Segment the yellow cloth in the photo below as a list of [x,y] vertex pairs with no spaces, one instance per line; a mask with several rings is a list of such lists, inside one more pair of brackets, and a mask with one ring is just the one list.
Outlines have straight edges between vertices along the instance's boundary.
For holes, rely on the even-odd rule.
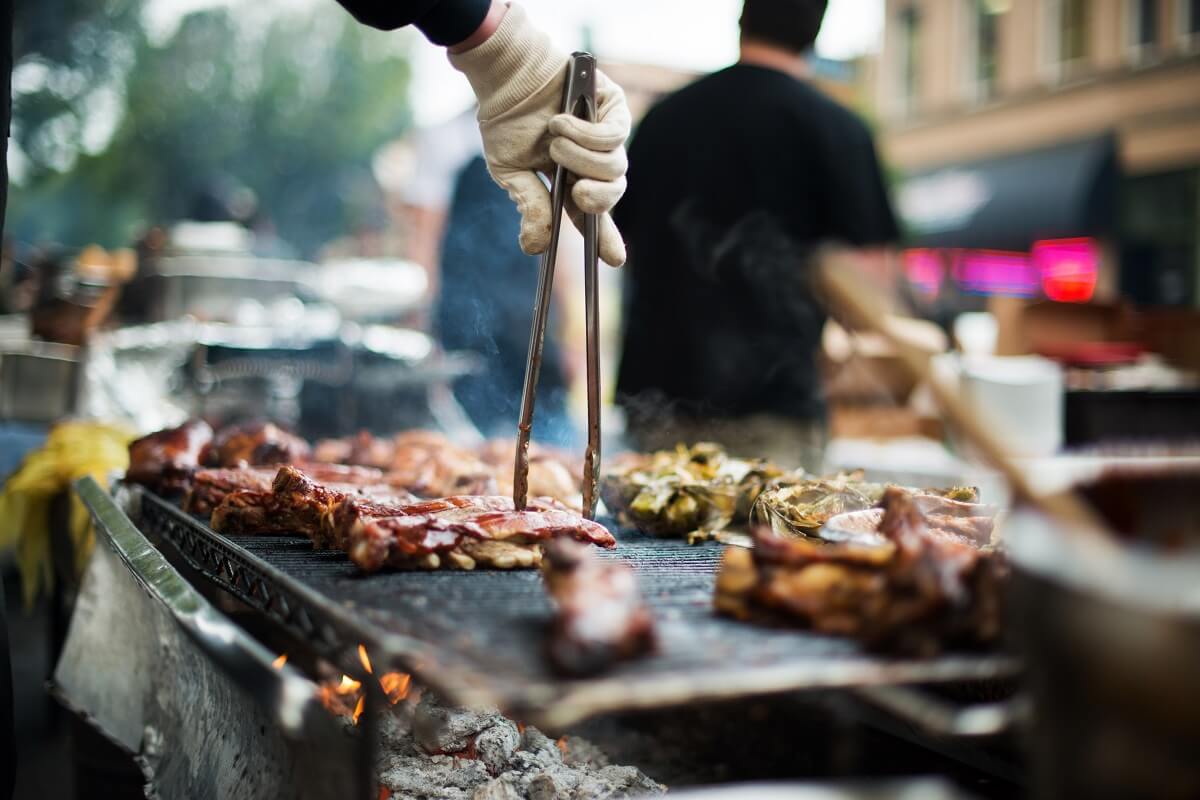
[[[20,467],[6,482],[0,495],[0,552],[15,549],[26,606],[32,604],[39,591],[52,589],[54,578],[50,542],[49,507],[56,494],[68,490],[76,479],[89,475],[105,486],[112,471],[125,469],[128,464],[128,444],[135,436],[125,428],[93,422],[72,421],[59,424],[51,430],[43,447],[27,455]],[[74,570],[79,573],[90,555],[93,539],[90,517],[79,498],[71,493],[70,534],[75,556]]]

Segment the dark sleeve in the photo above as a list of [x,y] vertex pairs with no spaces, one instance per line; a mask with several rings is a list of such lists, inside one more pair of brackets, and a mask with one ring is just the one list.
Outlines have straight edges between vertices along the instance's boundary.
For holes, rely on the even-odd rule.
[[372,27],[389,30],[413,24],[434,44],[445,46],[461,42],[472,34],[483,21],[490,6],[490,0],[336,0],[360,22]]
[[835,156],[828,162],[832,170],[831,185],[830,223],[836,238],[850,245],[863,246],[891,243],[899,239],[899,230],[888,195],[885,179],[870,132],[864,124],[854,118],[853,129],[845,138],[842,145],[831,149]]

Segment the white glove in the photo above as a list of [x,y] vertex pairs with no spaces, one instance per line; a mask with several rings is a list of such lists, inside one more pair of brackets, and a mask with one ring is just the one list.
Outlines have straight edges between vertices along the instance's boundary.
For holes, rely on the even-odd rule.
[[551,176],[556,162],[576,176],[566,203],[568,216],[580,228],[583,213],[598,214],[599,258],[617,267],[625,262],[625,246],[609,212],[625,191],[627,163],[624,144],[630,132],[631,118],[622,90],[601,72],[596,75],[597,122],[591,123],[561,112],[567,58],[551,46],[548,36],[532,27],[522,6],[511,4],[497,30],[483,43],[463,53],[448,55],[452,65],[466,75],[479,101],[479,121],[485,158],[492,177],[508,192],[521,214],[520,246],[527,254],[542,254],[549,244],[552,212],[550,194],[539,174]]

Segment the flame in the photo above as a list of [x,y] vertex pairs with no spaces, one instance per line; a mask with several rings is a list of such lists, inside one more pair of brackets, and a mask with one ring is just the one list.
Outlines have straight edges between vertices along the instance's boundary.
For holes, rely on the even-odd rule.
[[389,800],[392,796],[391,790],[386,786],[380,786],[377,800]]
[[407,697],[409,693],[411,682],[411,675],[399,672],[389,672],[380,677],[380,684],[387,696],[390,703],[394,705]]
[[352,694],[358,691],[361,687],[361,682],[354,680],[347,675],[343,674],[339,684],[333,689],[337,694],[342,695]]
[[368,674],[373,674],[372,666],[365,647],[363,644],[358,644],[358,653],[360,661]]
[[285,653],[281,653],[277,658],[273,660],[272,665],[275,669],[280,669],[287,663],[288,659],[288,655]]
[[525,731],[526,725],[521,721],[517,721],[516,723],[519,733],[523,734]]
[[365,707],[365,695],[360,695],[355,706],[351,716],[354,724],[357,725]]
[[561,736],[555,743],[556,747],[565,755],[568,750],[568,746],[566,736]]

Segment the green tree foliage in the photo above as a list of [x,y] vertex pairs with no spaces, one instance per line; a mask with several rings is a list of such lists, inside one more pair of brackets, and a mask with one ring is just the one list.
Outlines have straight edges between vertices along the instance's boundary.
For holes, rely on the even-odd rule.
[[128,37],[137,44],[121,90],[124,110],[113,136],[101,153],[81,155],[66,172],[38,165],[24,186],[14,188],[11,202],[13,233],[26,241],[52,239],[72,244],[95,241],[110,245],[124,244],[146,225],[187,218],[197,195],[219,180],[236,182],[254,190],[261,214],[273,222],[281,238],[309,254],[326,242],[382,215],[382,201],[370,172],[370,159],[380,145],[402,132],[409,122],[407,107],[408,68],[397,36],[364,29],[330,1],[301,13],[263,15],[243,4],[191,13],[165,42],[155,44],[140,32]]

